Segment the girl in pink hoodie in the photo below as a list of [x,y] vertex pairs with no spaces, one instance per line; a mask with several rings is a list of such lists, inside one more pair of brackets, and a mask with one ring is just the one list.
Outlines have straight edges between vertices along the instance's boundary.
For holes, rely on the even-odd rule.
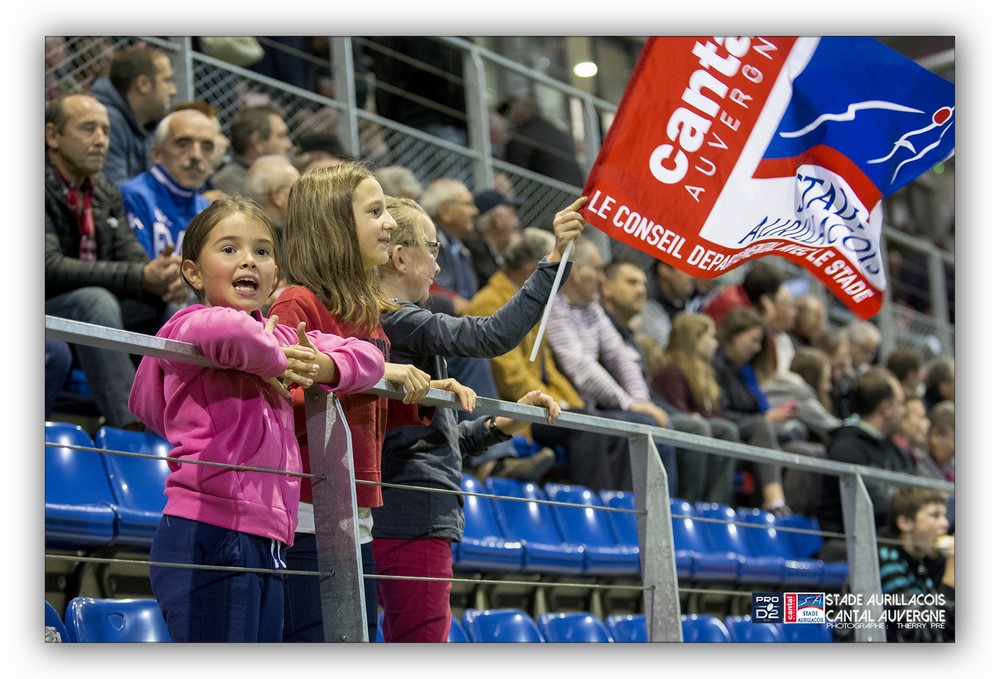
[[229,642],[281,641],[283,618],[284,551],[292,544],[297,521],[301,465],[287,390],[292,382],[308,387],[315,383],[342,393],[365,391],[384,376],[384,355],[368,342],[279,325],[276,318],[264,319],[259,311],[278,285],[278,237],[271,222],[255,202],[229,197],[213,203],[189,224],[181,273],[200,301],[177,312],[161,329],[157,336],[194,344],[214,366],[149,356],[142,358],[129,399],[129,407],[147,426],[172,444],[170,474],[165,485],[166,505],[149,554],[153,564],[193,564],[220,568],[192,568],[153,565],[150,569],[151,588],[163,611],[173,641]]

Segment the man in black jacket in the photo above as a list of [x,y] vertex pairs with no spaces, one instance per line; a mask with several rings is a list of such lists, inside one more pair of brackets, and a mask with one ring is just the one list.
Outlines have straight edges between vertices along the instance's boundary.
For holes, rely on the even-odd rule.
[[[905,395],[898,380],[888,369],[878,366],[870,369],[859,378],[853,394],[854,414],[844,426],[832,432],[827,454],[828,459],[898,472],[915,474],[915,464],[892,440],[892,435],[898,429],[905,413]],[[838,475],[823,475],[817,513],[822,531],[843,533],[845,529]],[[865,478],[864,484],[872,502],[876,529],[883,529],[889,521],[889,509],[893,488],[888,482]],[[843,560],[846,555],[846,542],[830,537],[819,556],[825,560]]]
[[[101,172],[107,155],[110,124],[106,108],[91,95],[73,94],[47,103],[45,125],[46,160],[45,197],[45,314],[93,324],[154,334],[165,319],[169,304],[183,302],[187,295],[179,274],[180,259],[167,251],[151,261],[128,225],[119,189]],[[109,425],[119,427],[141,427],[137,418],[128,411],[127,400],[134,377],[134,368],[128,353],[76,345],[76,353],[98,407]]]

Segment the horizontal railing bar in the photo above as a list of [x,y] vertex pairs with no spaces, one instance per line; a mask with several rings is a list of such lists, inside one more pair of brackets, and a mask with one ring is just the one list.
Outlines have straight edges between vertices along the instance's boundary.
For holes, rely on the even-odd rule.
[[[689,449],[759,462],[770,462],[836,476],[859,474],[863,477],[905,486],[913,486],[954,493],[954,483],[798,454],[755,447],[747,444],[723,441],[653,426],[572,412],[562,412],[557,424],[574,430],[627,437],[651,435],[655,441],[676,445]],[[46,336],[75,343],[188,362],[205,366],[214,365],[193,345],[148,335],[68,320],[45,315]],[[546,410],[540,407],[481,397],[477,401],[476,412],[489,415],[499,415],[540,424],[547,424]],[[420,404],[461,409],[457,396],[451,392],[432,388]],[[383,379],[364,393],[399,399],[403,396],[402,388]]]

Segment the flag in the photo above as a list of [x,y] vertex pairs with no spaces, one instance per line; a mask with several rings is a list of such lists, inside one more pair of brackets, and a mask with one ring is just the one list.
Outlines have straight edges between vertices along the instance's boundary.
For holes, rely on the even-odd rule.
[[645,43],[614,120],[586,182],[584,218],[611,237],[700,278],[714,278],[753,259],[773,254],[794,262],[823,282],[856,316],[867,320],[880,310],[887,278],[880,247],[882,200],[954,153],[955,85],[869,37],[655,37]]

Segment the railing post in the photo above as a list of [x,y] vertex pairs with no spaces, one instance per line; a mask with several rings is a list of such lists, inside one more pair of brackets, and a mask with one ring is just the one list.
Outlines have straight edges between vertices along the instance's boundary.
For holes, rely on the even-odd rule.
[[680,621],[680,607],[670,511],[670,501],[666,473],[651,434],[629,436],[629,447],[634,493],[636,503],[641,565],[648,636],[651,642],[682,641]]
[[[886,287],[884,293],[883,305],[876,318],[872,319],[877,325],[882,335],[881,349],[883,356],[887,356],[891,351],[895,349],[900,328],[900,315],[894,311],[893,296],[893,286],[891,278],[888,274],[888,262],[884,261],[883,265],[885,272]],[[880,241],[881,252],[888,253],[888,243],[887,234],[883,231]]]
[[177,90],[175,101],[189,101],[195,99],[194,88],[192,49],[192,41],[191,37],[176,36],[168,39],[175,50],[168,53],[174,73],[174,80]]
[[928,248],[927,255],[928,274],[930,299],[932,312],[938,337],[941,342],[941,354],[948,356],[954,355],[953,339],[949,329],[951,325],[949,318],[949,309],[945,271],[945,263],[938,250],[933,248]]
[[473,164],[473,180],[476,187],[494,188],[492,153],[489,131],[489,110],[486,94],[487,89],[485,71],[482,58],[475,47],[469,48],[463,47],[463,75],[465,83],[465,93],[467,116],[467,129],[470,148],[476,152],[476,160]]
[[320,478],[312,479],[317,557],[320,575],[320,588],[325,642],[367,642],[368,638],[353,462],[350,433],[341,406],[333,393],[315,386],[306,390],[305,399],[310,472]]
[[580,98],[583,122],[584,138],[583,150],[587,171],[591,168],[595,162],[603,141],[601,131],[599,115],[592,100]]
[[[881,593],[880,571],[877,549],[873,506],[860,474],[855,473],[849,476],[841,476],[839,480],[841,494],[850,576],[851,593],[861,595],[862,601],[861,609],[868,612],[868,618],[872,621],[878,621],[883,609],[880,603],[869,603],[871,595]],[[859,627],[855,628],[855,641],[886,642],[886,629],[873,627],[869,629]]]
[[361,157],[360,138],[358,120],[358,103],[356,97],[356,85],[353,54],[353,43],[350,37],[331,37],[329,41],[331,64],[331,74],[334,86],[336,99],[346,104],[344,114],[338,117],[337,127],[340,139],[346,142],[347,150],[355,157]]

